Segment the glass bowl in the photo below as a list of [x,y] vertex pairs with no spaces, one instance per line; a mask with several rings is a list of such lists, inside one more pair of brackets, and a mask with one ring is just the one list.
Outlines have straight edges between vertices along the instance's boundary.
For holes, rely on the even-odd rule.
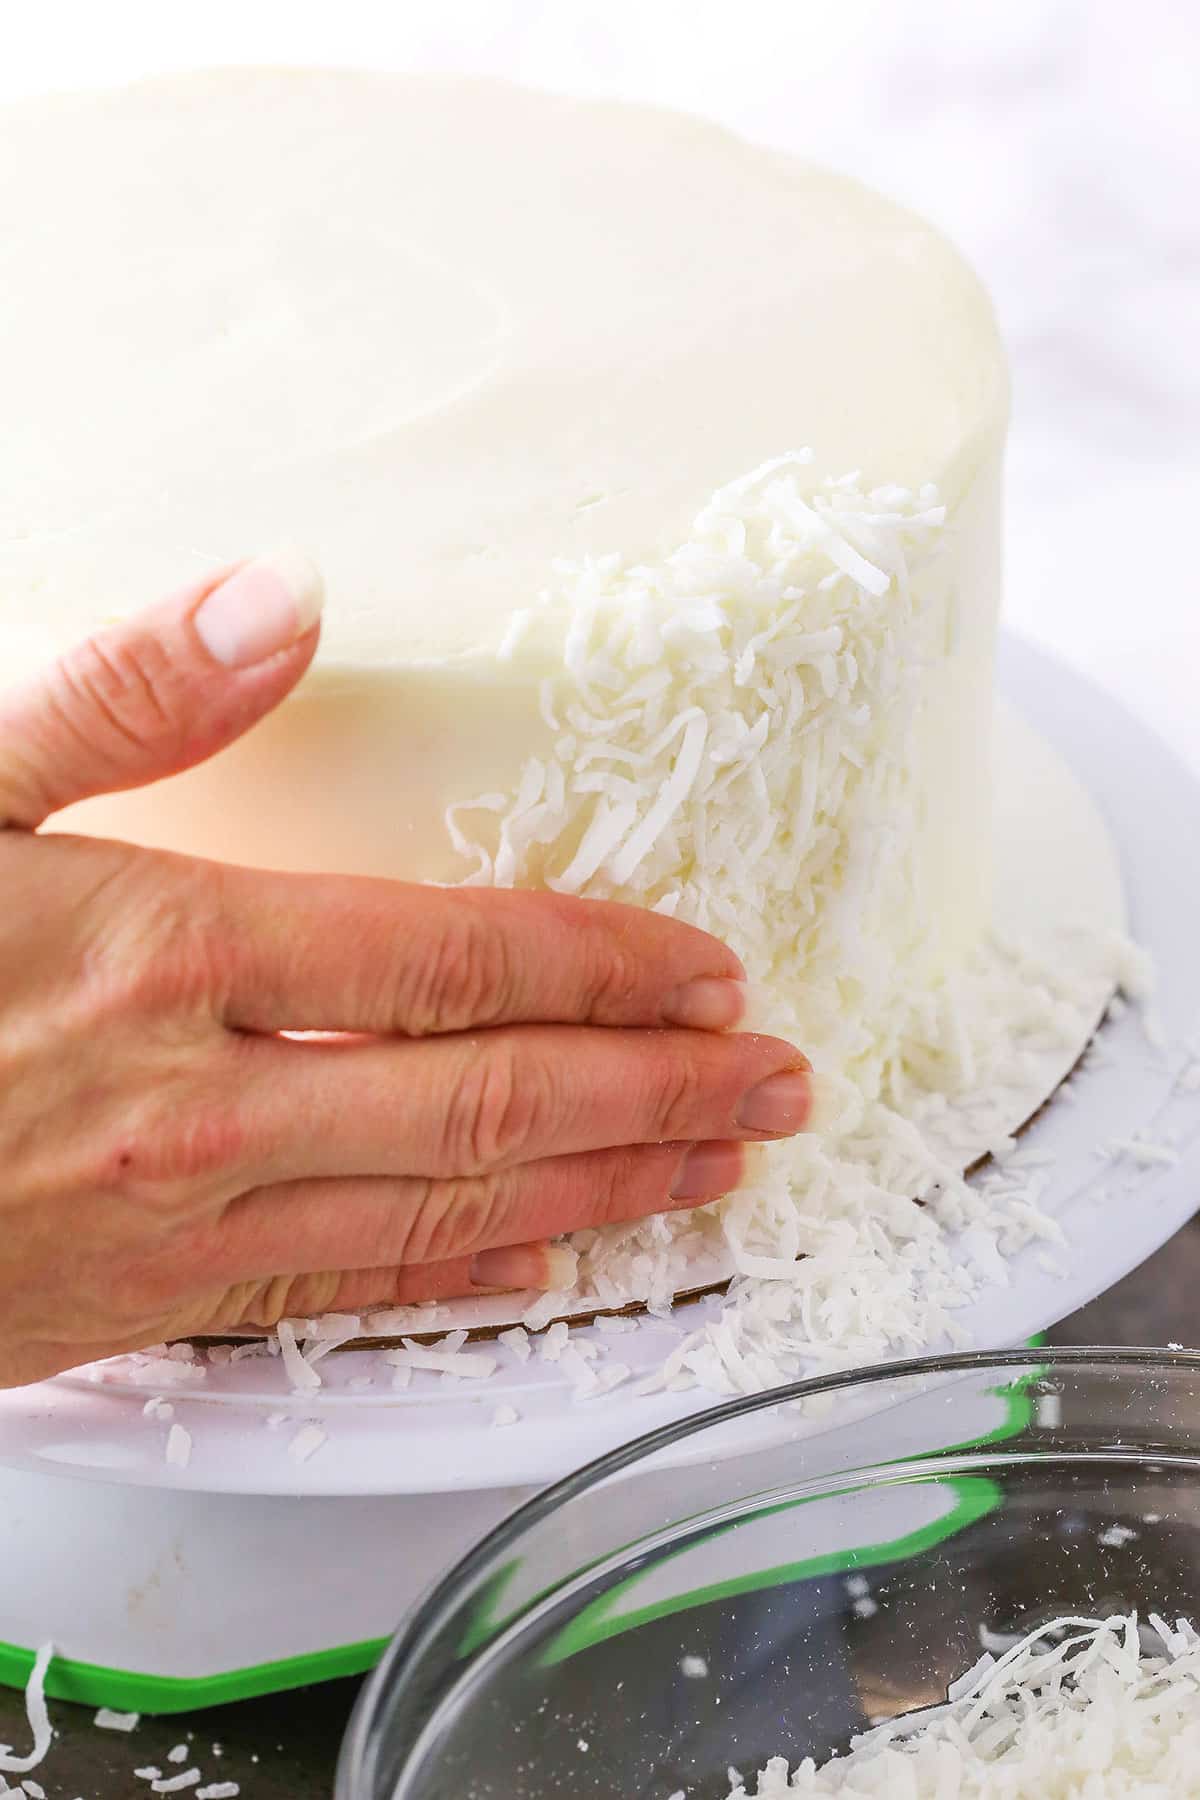
[[947,1685],[980,1658],[1059,1616],[1157,1612],[1200,1622],[1200,1354],[1127,1350],[1027,1350],[910,1361],[813,1381],[725,1405],[636,1441],[548,1490],[512,1516],[440,1581],[403,1627],[362,1696],[342,1749],[338,1800],[726,1800],[732,1767],[751,1779],[771,1756],[827,1758],[870,1724],[946,1699]]

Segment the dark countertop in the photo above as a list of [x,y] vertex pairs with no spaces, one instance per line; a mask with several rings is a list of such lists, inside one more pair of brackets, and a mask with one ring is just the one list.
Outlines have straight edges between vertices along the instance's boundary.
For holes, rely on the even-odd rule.
[[[95,1730],[92,1711],[53,1701],[51,1711],[59,1734],[51,1755],[35,1776],[52,1800],[144,1800],[150,1789],[132,1775],[133,1767],[156,1763],[167,1775],[178,1771],[165,1760],[169,1749],[192,1735],[205,1782],[231,1779],[240,1783],[242,1800],[328,1800],[341,1736],[360,1683],[348,1680],[166,1720],[144,1719],[132,1736]],[[1200,1335],[1195,1320],[1200,1279],[1200,1219],[1196,1220],[1125,1281],[1048,1333],[1049,1342],[1062,1345],[1196,1343]],[[0,1688],[0,1740],[23,1746],[28,1736],[21,1696]],[[220,1759],[212,1755],[213,1744],[223,1747]]]

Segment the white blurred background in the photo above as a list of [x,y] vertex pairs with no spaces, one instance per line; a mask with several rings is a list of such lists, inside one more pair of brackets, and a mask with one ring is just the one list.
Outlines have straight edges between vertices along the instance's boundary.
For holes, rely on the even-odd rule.
[[1096,675],[1200,767],[1200,568],[1188,546],[1200,509],[1200,5],[1193,0],[748,0],[324,0],[76,0],[0,0],[0,97],[117,80],[150,71],[231,61],[317,62],[492,72],[565,91],[644,98],[713,115],[747,133],[854,172],[939,222],[971,257],[992,289],[1015,366],[1016,409],[1010,457],[1009,622]]

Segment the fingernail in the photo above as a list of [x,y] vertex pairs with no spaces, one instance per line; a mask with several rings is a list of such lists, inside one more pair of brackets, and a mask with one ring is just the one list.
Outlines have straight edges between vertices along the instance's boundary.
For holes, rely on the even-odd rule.
[[685,1028],[715,1031],[724,1030],[740,1024],[746,1012],[746,983],[721,977],[702,976],[693,979],[673,990],[662,1003],[661,1016],[666,1024]]
[[534,1244],[495,1248],[478,1253],[470,1264],[469,1277],[473,1285],[513,1290],[534,1289],[557,1292],[573,1288],[577,1279],[578,1257],[574,1251],[563,1245],[539,1245]]
[[811,1105],[811,1074],[803,1070],[790,1070],[777,1073],[765,1079],[745,1094],[737,1114],[737,1124],[743,1128],[777,1134],[791,1135],[804,1129],[808,1121]]
[[851,1129],[858,1121],[863,1109],[862,1091],[845,1078],[823,1073],[814,1072],[809,1076],[811,1103],[805,1129],[820,1134],[840,1133]]
[[783,1007],[774,991],[765,985],[746,982],[743,986],[744,1010],[738,1029],[744,1033],[790,1037],[793,1027],[793,1020],[790,1010]]
[[692,1145],[680,1163],[671,1188],[672,1198],[684,1200],[713,1199],[733,1191],[741,1184],[746,1166],[745,1147],[735,1141],[707,1141]]
[[312,563],[298,550],[287,549],[260,557],[243,566],[208,594],[192,617],[196,631],[214,659],[230,668],[249,667],[289,648],[314,625],[321,614],[324,596],[322,576]]

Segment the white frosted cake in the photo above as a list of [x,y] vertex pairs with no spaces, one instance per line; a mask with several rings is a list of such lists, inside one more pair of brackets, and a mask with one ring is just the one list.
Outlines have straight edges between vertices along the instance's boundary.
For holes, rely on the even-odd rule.
[[913,1015],[981,934],[987,906],[992,658],[999,587],[1000,471],[1007,403],[1004,361],[987,296],[955,252],[924,222],[852,182],[663,111],[569,101],[473,81],[264,70],[219,72],[7,108],[0,121],[0,367],[0,589],[6,674],[17,676],[112,615],[133,610],[213,565],[298,542],[323,568],[330,598],[317,666],[277,714],[208,766],[146,791],[86,804],[57,824],[243,862],[431,880],[537,884],[651,904],[706,925],[732,942],[818,1066],[848,1070],[875,1092],[904,1058]]
[[[1010,1155],[1016,1130],[1072,1068],[1111,993],[1121,892],[1103,831],[1062,765],[1019,732],[990,769],[1007,384],[988,298],[954,251],[922,221],[852,182],[666,112],[568,101],[474,81],[262,70],[218,72],[0,110],[0,643],[14,679],[96,626],[222,564],[294,544],[320,564],[329,590],[320,652],[297,692],[235,747],[188,775],[59,816],[63,826],[254,864],[611,895],[706,925],[738,950],[763,992],[760,1023],[798,1043],[829,1077],[823,1126],[772,1148],[748,1185],[705,1208],[575,1234],[579,1283],[570,1295],[481,1297],[372,1318],[373,1332],[527,1323],[638,1302],[662,1314],[675,1296],[726,1283],[721,1299],[684,1313],[659,1382],[735,1390],[908,1351],[953,1334],[953,1313],[1000,1273],[999,1253],[1059,1233]],[[1073,946],[1081,888],[1099,926]],[[992,1149],[1001,1161],[979,1182],[964,1171]],[[989,874],[993,799],[1001,849]]]

